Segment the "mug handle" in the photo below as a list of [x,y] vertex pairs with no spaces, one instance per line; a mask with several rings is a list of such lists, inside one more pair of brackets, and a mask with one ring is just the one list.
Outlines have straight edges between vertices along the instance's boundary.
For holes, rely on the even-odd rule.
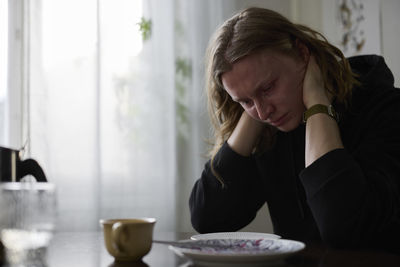
[[43,170],[35,159],[27,159],[26,160],[20,161],[18,164],[16,174],[18,183],[25,175],[30,175],[34,176],[37,182],[47,182],[47,180]]
[[113,224],[111,234],[112,239],[112,243],[115,249],[120,253],[125,253],[125,250],[123,245],[124,241],[129,239],[129,233],[121,222],[117,222]]

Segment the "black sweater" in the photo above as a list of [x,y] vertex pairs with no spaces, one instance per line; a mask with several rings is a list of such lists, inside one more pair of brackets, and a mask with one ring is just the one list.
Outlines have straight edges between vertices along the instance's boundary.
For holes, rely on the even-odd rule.
[[395,88],[393,76],[381,56],[357,56],[349,59],[352,68],[359,76],[362,86],[353,89],[351,103],[346,110],[343,105],[333,104],[340,115],[339,126],[344,147],[327,153],[305,169],[305,126],[301,125],[291,132],[277,132],[276,141],[273,148],[258,156],[244,157],[236,153],[225,143],[215,157],[214,168],[223,178],[227,186],[223,188],[210,170],[210,160],[206,164],[200,179],[195,183],[189,202],[193,227],[199,232],[237,231],[251,222],[262,205],[267,202],[275,233],[285,238],[306,241],[321,240],[331,245],[343,247],[370,247],[388,249],[399,251],[400,225],[400,90]]

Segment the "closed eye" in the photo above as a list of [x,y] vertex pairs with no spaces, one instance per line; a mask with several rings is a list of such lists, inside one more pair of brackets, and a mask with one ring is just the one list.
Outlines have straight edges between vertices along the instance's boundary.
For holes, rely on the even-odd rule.
[[269,86],[267,87],[263,89],[262,88],[262,93],[267,93],[272,87],[273,86]]
[[252,103],[252,101],[250,100],[241,100],[237,102],[239,102],[239,104],[240,104],[244,107],[251,107]]
[[262,94],[266,95],[264,94],[267,94],[272,88],[273,90],[274,84],[274,83],[272,83],[268,85],[261,89],[263,90],[261,90]]

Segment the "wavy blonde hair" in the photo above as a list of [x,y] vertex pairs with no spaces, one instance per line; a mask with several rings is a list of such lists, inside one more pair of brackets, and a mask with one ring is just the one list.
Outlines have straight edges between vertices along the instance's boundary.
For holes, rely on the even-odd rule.
[[[356,76],[352,71],[347,60],[339,49],[332,45],[319,33],[306,26],[293,23],[278,13],[267,9],[259,8],[248,8],[237,14],[225,22],[216,32],[210,43],[207,51],[206,74],[208,105],[209,115],[214,128],[214,140],[210,154],[213,160],[216,153],[231,134],[241,116],[243,109],[238,103],[234,102],[224,89],[221,79],[222,74],[232,69],[233,64],[246,56],[264,49],[269,49],[295,57],[302,56],[296,43],[300,42],[305,45],[313,56],[321,70],[326,90],[335,97],[337,101],[346,104],[351,95],[352,87],[358,84]],[[260,141],[258,145],[266,143]]]

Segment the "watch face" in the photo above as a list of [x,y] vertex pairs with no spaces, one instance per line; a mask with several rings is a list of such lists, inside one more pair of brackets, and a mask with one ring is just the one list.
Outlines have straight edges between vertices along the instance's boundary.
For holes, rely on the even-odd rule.
[[333,118],[338,122],[339,120],[339,115],[335,110],[333,106],[334,105],[329,105],[328,108],[329,115]]
[[329,105],[327,108],[328,114],[333,117],[335,117],[335,111],[332,105]]

